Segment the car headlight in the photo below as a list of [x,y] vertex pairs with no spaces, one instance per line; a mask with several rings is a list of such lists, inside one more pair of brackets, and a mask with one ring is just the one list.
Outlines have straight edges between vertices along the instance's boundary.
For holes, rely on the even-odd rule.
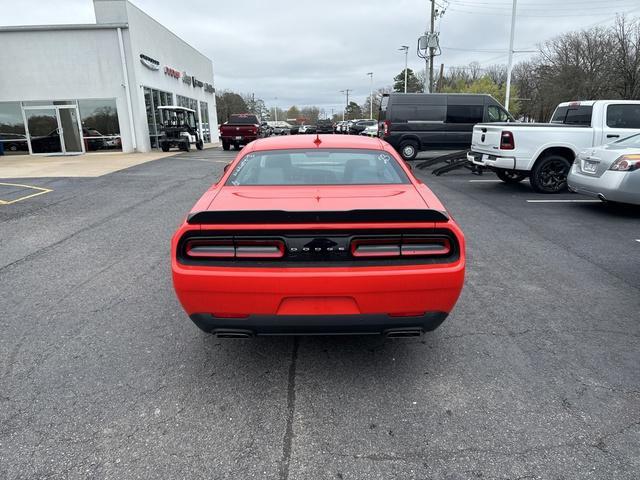
[[624,155],[618,158],[611,166],[608,170],[617,171],[634,171],[640,169],[640,154],[633,154],[631,155]]

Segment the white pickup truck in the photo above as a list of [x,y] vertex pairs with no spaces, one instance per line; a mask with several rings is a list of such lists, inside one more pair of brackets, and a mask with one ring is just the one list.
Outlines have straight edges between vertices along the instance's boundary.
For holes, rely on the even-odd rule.
[[640,132],[640,101],[620,100],[598,100],[596,101],[564,102],[556,107],[550,123],[501,123],[479,124],[474,126],[471,149],[466,158],[474,164],[494,170],[500,179],[508,183],[517,183],[528,177],[533,190],[543,193],[555,193],[567,189],[566,178],[574,159],[582,150],[614,141]]

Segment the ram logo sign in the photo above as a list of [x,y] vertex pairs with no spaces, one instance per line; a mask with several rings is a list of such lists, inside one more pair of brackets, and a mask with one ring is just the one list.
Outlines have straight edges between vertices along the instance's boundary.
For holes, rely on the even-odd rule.
[[140,53],[139,57],[142,64],[149,69],[152,70],[156,71],[160,69],[160,63],[159,61],[148,56]]

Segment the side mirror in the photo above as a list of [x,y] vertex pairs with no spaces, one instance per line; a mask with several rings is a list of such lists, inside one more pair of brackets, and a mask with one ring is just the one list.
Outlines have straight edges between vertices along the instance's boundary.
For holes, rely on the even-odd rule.
[[225,173],[227,172],[231,165],[231,163],[229,163],[224,166],[223,171]]

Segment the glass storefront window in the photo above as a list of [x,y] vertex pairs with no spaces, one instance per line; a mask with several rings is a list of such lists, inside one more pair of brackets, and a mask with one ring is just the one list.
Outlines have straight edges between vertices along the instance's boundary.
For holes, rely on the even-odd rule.
[[25,154],[29,154],[28,144],[27,140],[25,127],[20,102],[0,102],[0,141],[3,145],[5,155]]
[[158,148],[158,127],[162,125],[164,121],[163,114],[156,108],[160,106],[169,106],[173,105],[173,94],[171,93],[152,89],[148,87],[144,87],[145,106],[148,126],[149,130],[149,135],[151,148]]
[[181,106],[187,108],[189,108],[197,112],[197,100],[187,97],[179,95],[176,96],[177,99],[177,103],[176,101],[177,106]]
[[116,103],[115,99],[88,99],[78,101],[83,132],[83,140],[86,151],[113,150],[122,150],[122,148]]
[[200,109],[202,128],[203,136],[203,140],[206,144],[211,142],[211,134],[210,130],[208,110],[208,106],[207,102],[200,101]]

